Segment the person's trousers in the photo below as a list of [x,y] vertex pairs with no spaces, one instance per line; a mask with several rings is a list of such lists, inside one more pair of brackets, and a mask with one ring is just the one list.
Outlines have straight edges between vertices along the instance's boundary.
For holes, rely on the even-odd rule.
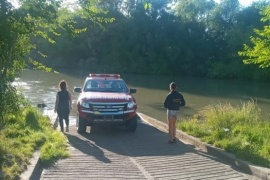
[[69,110],[65,110],[67,111],[58,111],[57,114],[58,112],[59,122],[61,130],[62,132],[64,129],[63,119],[64,120],[65,120],[66,127],[70,126],[69,125]]

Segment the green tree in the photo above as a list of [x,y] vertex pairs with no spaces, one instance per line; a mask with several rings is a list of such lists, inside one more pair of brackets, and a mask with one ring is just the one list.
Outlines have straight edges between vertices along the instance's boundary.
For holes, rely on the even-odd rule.
[[[260,68],[265,68],[270,66],[270,27],[269,25],[265,25],[263,29],[264,30],[255,29],[254,32],[255,32],[257,36],[252,36],[251,35],[250,40],[253,46],[250,46],[246,44],[244,44],[244,50],[239,52],[239,55],[245,57],[244,61],[243,59],[244,64],[255,64],[259,65]],[[262,21],[266,23],[270,21],[270,6],[266,6],[262,11],[263,16]]]
[[[34,49],[36,47],[31,42],[30,35],[41,36],[51,41],[54,41],[48,37],[46,33],[44,33],[43,29],[48,29],[48,31],[54,32],[54,27],[48,25],[52,23],[57,16],[57,10],[60,6],[60,1],[52,0],[47,1],[43,0],[35,1],[37,0],[26,0],[22,1],[20,8],[16,9],[6,0],[2,0],[0,3],[0,30],[1,28],[0,37],[0,114],[0,118],[2,118],[5,111],[6,111],[4,102],[7,102],[6,97],[7,90],[10,89],[10,83],[13,82],[15,77],[22,71],[26,64],[25,56],[30,53],[31,49]],[[28,62],[37,63],[31,60],[30,59]]]
[[[111,23],[94,23],[90,20],[85,19],[78,11],[74,11],[73,17],[76,17],[76,27],[87,27],[87,30],[74,38],[69,38],[69,33],[61,31],[62,36],[56,36],[58,43],[51,45],[46,42],[41,44],[39,38],[37,40],[51,61],[44,60],[42,63],[48,62],[50,66],[70,68],[78,67],[81,71],[116,72],[122,73],[127,72],[155,74],[176,74],[194,76],[205,76],[219,78],[251,78],[256,76],[258,79],[262,74],[266,80],[265,72],[255,71],[256,66],[245,66],[238,55],[244,43],[249,43],[249,37],[254,35],[253,28],[262,28],[260,11],[257,6],[263,7],[263,3],[259,3],[247,8],[240,7],[237,0],[221,1],[221,3],[216,3],[212,0],[180,0],[176,1],[152,0],[103,0],[96,6],[101,8],[104,13],[99,13],[102,18],[114,17],[116,19]],[[91,14],[91,9],[87,8],[87,0],[81,0],[81,7]],[[179,6],[171,6],[176,2]],[[177,7],[174,12],[174,7]]]
[[188,21],[203,22],[207,23],[207,20],[212,11],[215,6],[215,4],[214,0],[178,0],[177,5],[175,10],[175,14],[183,19],[183,20]]

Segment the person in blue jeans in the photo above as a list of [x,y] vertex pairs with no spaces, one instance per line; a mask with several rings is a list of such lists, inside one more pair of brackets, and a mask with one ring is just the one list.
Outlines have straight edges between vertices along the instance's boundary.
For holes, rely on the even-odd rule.
[[63,81],[60,81],[58,87],[59,91],[57,92],[55,104],[54,112],[57,112],[59,120],[60,127],[62,132],[64,131],[64,127],[63,120],[65,120],[66,128],[66,132],[70,131],[69,130],[69,114],[72,109],[72,105],[71,107],[72,102],[71,98],[71,94],[68,90],[67,88],[67,84],[65,80],[61,80]]
[[167,118],[169,130],[169,143],[171,144],[176,142],[176,136],[175,138],[176,132],[176,121],[180,110],[180,106],[185,106],[186,103],[184,98],[182,94],[177,91],[177,87],[175,82],[171,82],[169,88],[170,88],[170,92],[167,96],[164,102],[164,107],[167,108]]

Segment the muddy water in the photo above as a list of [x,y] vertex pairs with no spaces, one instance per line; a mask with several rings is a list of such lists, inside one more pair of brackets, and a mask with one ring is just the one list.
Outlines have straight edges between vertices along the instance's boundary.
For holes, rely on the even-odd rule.
[[[213,80],[197,78],[190,78],[161,76],[141,75],[121,74],[130,88],[137,88],[137,93],[133,95],[136,98],[138,106],[138,111],[164,122],[166,121],[166,109],[164,109],[163,104],[164,99],[169,91],[169,84],[173,81],[178,84],[178,89],[184,96],[187,102],[186,106],[181,109],[181,117],[184,118],[193,115],[199,109],[205,106],[220,103],[230,103],[233,105],[241,105],[241,102],[245,102],[251,99],[255,100],[264,113],[268,112],[270,108],[270,83],[263,83],[244,81]],[[73,92],[73,87],[82,85],[85,79],[86,74],[70,72],[62,73],[46,73],[41,71],[25,70],[22,74],[22,76],[16,80],[16,84],[22,89],[24,95],[34,104],[44,103],[48,106],[44,109],[40,109],[46,114],[55,118],[55,114],[53,111],[57,86],[60,80],[65,79],[68,83],[72,95],[73,103],[73,109],[71,113],[71,119],[75,119],[76,115],[76,102],[78,94]]]

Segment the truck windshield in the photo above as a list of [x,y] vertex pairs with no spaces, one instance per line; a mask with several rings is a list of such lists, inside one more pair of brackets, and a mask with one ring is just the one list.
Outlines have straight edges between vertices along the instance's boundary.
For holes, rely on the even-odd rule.
[[91,79],[86,82],[84,86],[84,91],[87,92],[115,92],[124,93],[128,92],[128,89],[124,81],[122,80],[112,80],[108,79],[104,80],[105,79],[101,79],[95,80],[97,79]]

